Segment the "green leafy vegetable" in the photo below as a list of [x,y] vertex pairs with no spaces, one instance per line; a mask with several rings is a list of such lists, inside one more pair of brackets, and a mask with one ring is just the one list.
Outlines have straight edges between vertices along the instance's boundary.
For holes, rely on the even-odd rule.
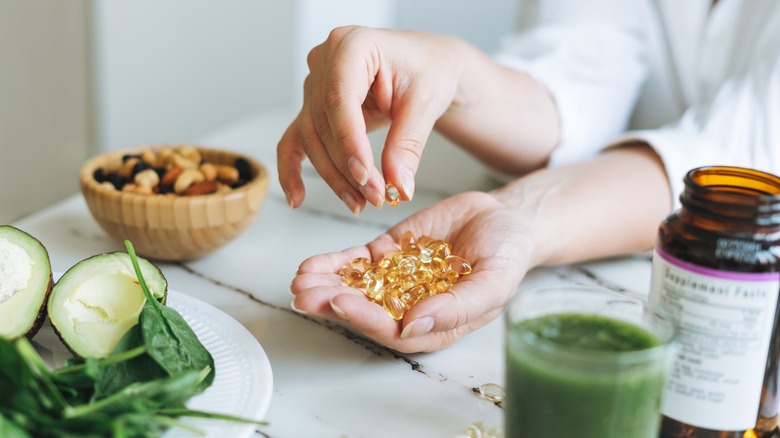
[[171,375],[187,370],[209,368],[211,371],[202,382],[199,387],[201,391],[210,386],[214,378],[214,361],[211,355],[198,339],[193,330],[176,310],[160,303],[154,298],[147,286],[142,274],[133,246],[130,241],[125,241],[126,248],[130,256],[141,287],[146,297],[146,301],[139,318],[139,322],[144,342],[147,347],[147,353],[156,361],[159,366]]
[[14,423],[5,417],[0,412],[0,436],[7,438],[29,438],[30,436],[25,430]]
[[95,382],[93,399],[98,400],[106,397],[133,383],[154,380],[170,375],[163,370],[152,357],[147,354],[147,348],[143,341],[140,325],[136,323],[120,340],[109,358],[125,355],[132,351],[137,351],[140,347],[144,354],[128,358],[128,360],[115,362],[105,366],[99,379]]
[[143,278],[132,243],[125,242],[146,301],[137,324],[124,335],[110,356],[102,359],[72,358],[61,368],[50,371],[30,342],[24,337],[13,341],[0,337],[0,437],[16,438],[41,437],[72,438],[111,437],[158,437],[171,426],[200,432],[182,421],[181,417],[195,417],[263,425],[265,422],[228,415],[191,410],[184,405],[188,399],[209,387],[214,379],[214,359],[179,313],[161,304],[153,298]]

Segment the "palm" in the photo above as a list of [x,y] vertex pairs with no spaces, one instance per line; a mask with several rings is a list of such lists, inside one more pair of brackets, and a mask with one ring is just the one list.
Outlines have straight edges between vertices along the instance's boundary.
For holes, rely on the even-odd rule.
[[[335,317],[329,302],[333,299],[348,315],[350,324],[365,335],[383,344],[400,351],[429,351],[445,348],[467,333],[479,328],[500,315],[504,305],[515,290],[528,265],[528,235],[515,218],[507,213],[492,196],[482,193],[471,192],[458,195],[426,209],[403,221],[367,245],[313,257],[303,262],[291,290],[297,295],[296,304],[301,310],[324,317]],[[449,241],[454,253],[471,262],[474,271],[453,287],[450,293],[434,296],[420,302],[408,312],[403,321],[408,322],[424,316],[432,316],[436,321],[436,329],[426,335],[401,339],[401,327],[380,307],[366,300],[358,290],[344,286],[338,273],[339,268],[356,257],[368,257],[374,261],[387,251],[394,248],[394,244],[407,229],[415,235],[427,235]]]

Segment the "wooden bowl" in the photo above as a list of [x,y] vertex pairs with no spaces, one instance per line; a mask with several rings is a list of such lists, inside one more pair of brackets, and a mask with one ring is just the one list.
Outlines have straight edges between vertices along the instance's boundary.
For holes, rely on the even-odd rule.
[[268,189],[268,172],[261,163],[247,156],[232,152],[195,146],[201,154],[203,161],[219,165],[233,165],[238,157],[244,158],[250,165],[252,178],[243,185],[225,192],[191,196],[153,194],[149,195],[124,192],[109,188],[98,182],[94,176],[97,169],[115,169],[121,165],[123,156],[140,153],[147,148],[157,152],[161,147],[176,148],[185,145],[155,145],[110,152],[90,159],[82,167],[80,174],[81,190],[91,213],[103,229],[112,237],[123,244],[125,239],[132,241],[137,253],[146,258],[164,261],[179,261],[193,259],[203,256],[221,247],[235,238],[250,224],[263,205]]

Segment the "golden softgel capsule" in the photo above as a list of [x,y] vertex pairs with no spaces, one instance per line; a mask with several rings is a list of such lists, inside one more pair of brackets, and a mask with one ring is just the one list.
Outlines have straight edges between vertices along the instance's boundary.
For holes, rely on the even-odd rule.
[[410,308],[427,297],[446,292],[464,276],[470,274],[472,270],[470,263],[461,257],[452,254],[452,249],[447,242],[427,236],[416,237],[408,230],[401,238],[398,251],[385,254],[381,259],[373,263],[366,258],[357,258],[341,268],[340,273],[347,285],[361,290],[367,298],[384,307],[393,319],[401,320]]
[[386,184],[386,198],[389,205],[394,207],[400,205],[400,192],[395,186],[391,184]]

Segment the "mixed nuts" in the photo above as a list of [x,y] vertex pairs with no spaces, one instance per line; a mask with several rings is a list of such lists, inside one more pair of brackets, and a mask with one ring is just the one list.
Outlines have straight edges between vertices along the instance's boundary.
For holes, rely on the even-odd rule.
[[229,191],[243,185],[252,179],[252,171],[250,163],[244,158],[238,157],[232,165],[217,164],[204,161],[199,150],[191,146],[180,146],[178,147],[163,147],[155,150],[148,148],[137,154],[129,154],[122,157],[121,164],[114,168],[99,167],[93,174],[95,180],[108,189],[145,195],[165,194],[185,196],[203,195]]

